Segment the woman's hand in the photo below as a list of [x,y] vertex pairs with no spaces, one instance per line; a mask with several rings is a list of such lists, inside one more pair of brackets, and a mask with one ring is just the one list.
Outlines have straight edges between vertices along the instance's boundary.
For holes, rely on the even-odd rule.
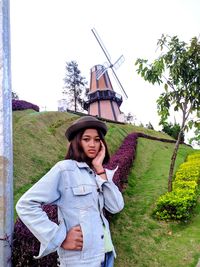
[[83,244],[83,238],[82,231],[80,225],[72,227],[70,230],[69,230],[65,239],[61,245],[62,248],[66,250],[82,250]]
[[96,157],[92,160],[92,164],[94,168],[97,173],[102,171],[103,170],[103,166],[102,166],[104,158],[105,158],[105,153],[106,151],[105,146],[101,140],[100,139],[101,146],[99,151]]

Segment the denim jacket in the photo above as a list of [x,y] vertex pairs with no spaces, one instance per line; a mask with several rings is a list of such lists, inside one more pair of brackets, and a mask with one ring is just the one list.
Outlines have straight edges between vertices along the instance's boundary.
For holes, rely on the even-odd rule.
[[[59,162],[21,197],[16,205],[16,209],[19,217],[41,243],[40,248],[39,255],[34,258],[39,258],[57,250],[60,260],[64,264],[71,264],[75,266],[80,262],[87,263],[90,267],[95,258],[97,260],[103,259],[105,253],[104,248],[104,225],[110,236],[109,224],[103,213],[103,208],[107,209],[110,213],[116,213],[123,209],[124,203],[122,195],[112,180],[115,171],[106,169],[107,180],[102,179],[100,176],[95,174],[86,163],[72,160],[64,160]],[[83,235],[83,247],[81,251],[73,250],[65,250],[60,246],[64,240],[69,229],[80,224]],[[57,204],[58,210],[58,215],[59,225],[49,220],[47,214],[41,208],[41,204]]]

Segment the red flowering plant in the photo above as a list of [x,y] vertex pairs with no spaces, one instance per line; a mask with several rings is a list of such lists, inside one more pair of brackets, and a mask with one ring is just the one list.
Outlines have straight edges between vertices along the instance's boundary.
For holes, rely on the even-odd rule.
[[[14,229],[13,239],[12,260],[12,265],[16,267],[51,267],[58,267],[57,262],[58,256],[56,252],[50,254],[40,259],[35,260],[33,256],[37,256],[39,253],[40,243],[19,218],[18,218],[15,224]],[[44,207],[43,205],[43,209],[47,214],[49,218],[49,219],[56,223],[58,223],[57,214],[57,207],[54,205],[45,205]]]
[[13,99],[12,102],[12,110],[14,111],[21,110],[32,109],[38,112],[39,112],[39,107],[36,105],[26,101],[22,100],[17,100]]
[[137,133],[138,135],[138,137],[146,138],[147,139],[159,141],[164,142],[171,143],[175,143],[176,141],[172,139],[169,139],[161,138],[149,135],[142,133]]
[[128,180],[128,175],[134,159],[135,158],[135,154],[137,143],[137,139],[139,135],[138,133],[132,133],[127,136],[124,140],[122,144],[115,154],[112,156],[109,162],[105,167],[109,169],[115,169],[118,165],[118,168],[113,178],[114,183],[118,186],[118,187],[121,192],[125,184]]

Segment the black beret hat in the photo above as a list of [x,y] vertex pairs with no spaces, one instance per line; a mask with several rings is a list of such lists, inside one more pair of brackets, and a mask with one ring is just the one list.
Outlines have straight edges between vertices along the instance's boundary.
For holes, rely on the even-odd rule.
[[65,135],[70,142],[76,134],[77,133],[81,130],[90,128],[99,129],[103,134],[105,136],[107,132],[107,127],[105,123],[92,116],[84,116],[80,118],[73,122],[71,126],[67,129]]

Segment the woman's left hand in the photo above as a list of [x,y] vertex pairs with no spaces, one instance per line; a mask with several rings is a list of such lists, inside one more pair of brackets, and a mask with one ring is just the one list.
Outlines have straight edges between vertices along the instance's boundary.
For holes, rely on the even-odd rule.
[[100,140],[101,146],[101,147],[96,157],[92,160],[92,164],[94,168],[96,171],[97,172],[101,171],[103,168],[102,163],[103,165],[103,161],[105,157],[105,153],[106,151],[104,143],[101,141]]

